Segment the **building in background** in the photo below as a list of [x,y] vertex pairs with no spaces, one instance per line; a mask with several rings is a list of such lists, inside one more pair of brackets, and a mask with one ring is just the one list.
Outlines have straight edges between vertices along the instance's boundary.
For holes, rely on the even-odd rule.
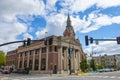
[[99,56],[93,57],[94,61],[95,59],[96,65],[101,65],[99,64],[103,63],[105,68],[116,68],[116,57],[115,56],[117,55],[106,55],[106,54],[102,56],[101,55]]
[[120,54],[116,54],[115,56],[116,62],[116,69],[120,70]]
[[[24,46],[20,46],[15,50],[11,51],[7,53],[7,66],[9,66],[14,65],[16,69],[29,67],[32,73],[33,72],[46,73],[50,73],[50,71],[57,70],[58,73],[69,73],[71,67],[71,71],[75,73],[76,72],[80,70],[80,64],[81,60],[85,58],[85,55],[82,49],[81,43],[80,43],[79,39],[75,39],[75,34],[72,24],[71,26],[71,22],[69,14],[68,13],[67,24],[67,25],[65,30],[63,34],[65,36],[51,36],[38,40],[32,41],[30,45]],[[69,58],[71,62],[71,66],[70,67],[69,60]]]

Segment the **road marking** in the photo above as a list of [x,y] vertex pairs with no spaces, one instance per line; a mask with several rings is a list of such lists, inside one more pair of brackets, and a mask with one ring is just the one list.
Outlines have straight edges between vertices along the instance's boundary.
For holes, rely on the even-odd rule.
[[120,78],[119,76],[118,78]]
[[83,77],[87,77],[96,78],[94,77],[99,78],[120,78],[120,77],[116,76],[80,76]]
[[116,76],[112,76],[109,78],[116,78]]
[[4,77],[0,79],[1,80],[8,80],[10,78]]
[[108,78],[110,76],[105,76],[102,78]]

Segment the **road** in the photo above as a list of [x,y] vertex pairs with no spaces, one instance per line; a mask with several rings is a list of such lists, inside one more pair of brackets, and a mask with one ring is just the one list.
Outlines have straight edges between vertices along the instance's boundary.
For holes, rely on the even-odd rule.
[[0,74],[0,80],[120,80],[120,71],[115,71],[117,72],[112,72],[98,73],[97,74],[93,73],[95,74],[91,73],[79,76],[74,75],[68,76],[55,76],[57,75],[52,76],[48,75],[50,76],[47,76],[43,75],[45,76],[35,75],[29,75],[15,74],[9,74],[11,75],[4,74]]

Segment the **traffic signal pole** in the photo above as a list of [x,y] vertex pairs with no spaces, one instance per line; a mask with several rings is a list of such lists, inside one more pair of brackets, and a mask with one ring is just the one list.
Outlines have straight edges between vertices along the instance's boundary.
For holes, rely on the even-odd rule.
[[[23,45],[24,46],[32,44],[31,43],[31,39],[29,38],[26,40],[18,41],[14,41],[1,44],[0,43],[0,47],[3,46],[15,43],[21,43],[22,41]],[[33,41],[35,41],[34,39]]]
[[120,44],[120,37],[118,37],[115,39],[93,39],[92,37],[88,38],[87,34],[85,37],[85,45],[88,46],[89,44],[89,40],[91,44],[92,43],[94,42],[92,41],[96,41],[97,43],[95,44],[98,44],[98,40],[99,41],[117,41],[117,44]]
[[24,40],[22,41],[17,41],[9,42],[1,44],[0,45],[1,46],[2,46],[15,43],[19,43],[24,42]]

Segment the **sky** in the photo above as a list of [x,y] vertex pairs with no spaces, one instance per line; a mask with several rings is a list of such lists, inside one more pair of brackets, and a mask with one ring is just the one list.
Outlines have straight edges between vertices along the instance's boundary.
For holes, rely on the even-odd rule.
[[[0,44],[1,44],[12,41],[23,40],[28,38],[28,37],[35,40],[36,39],[40,39],[45,37],[46,36],[54,35],[58,36],[62,36],[66,26],[66,22],[68,13],[70,14],[71,22],[72,20],[72,25],[75,31],[76,35],[76,39],[80,38],[79,39],[82,45],[83,51],[88,54],[94,53],[94,55],[101,55],[106,54],[111,55],[116,54],[120,54],[120,45],[118,45],[116,41],[103,41],[99,42],[99,45],[96,45],[94,41],[94,43],[87,46],[85,44],[85,35],[89,35],[87,36],[92,37],[95,39],[115,39],[120,36],[120,0],[18,0],[0,0]],[[2,50],[5,52],[13,50],[17,48],[17,47],[22,44],[18,43],[20,44],[12,44],[0,47],[0,50]],[[47,34],[44,33],[47,32]]]

